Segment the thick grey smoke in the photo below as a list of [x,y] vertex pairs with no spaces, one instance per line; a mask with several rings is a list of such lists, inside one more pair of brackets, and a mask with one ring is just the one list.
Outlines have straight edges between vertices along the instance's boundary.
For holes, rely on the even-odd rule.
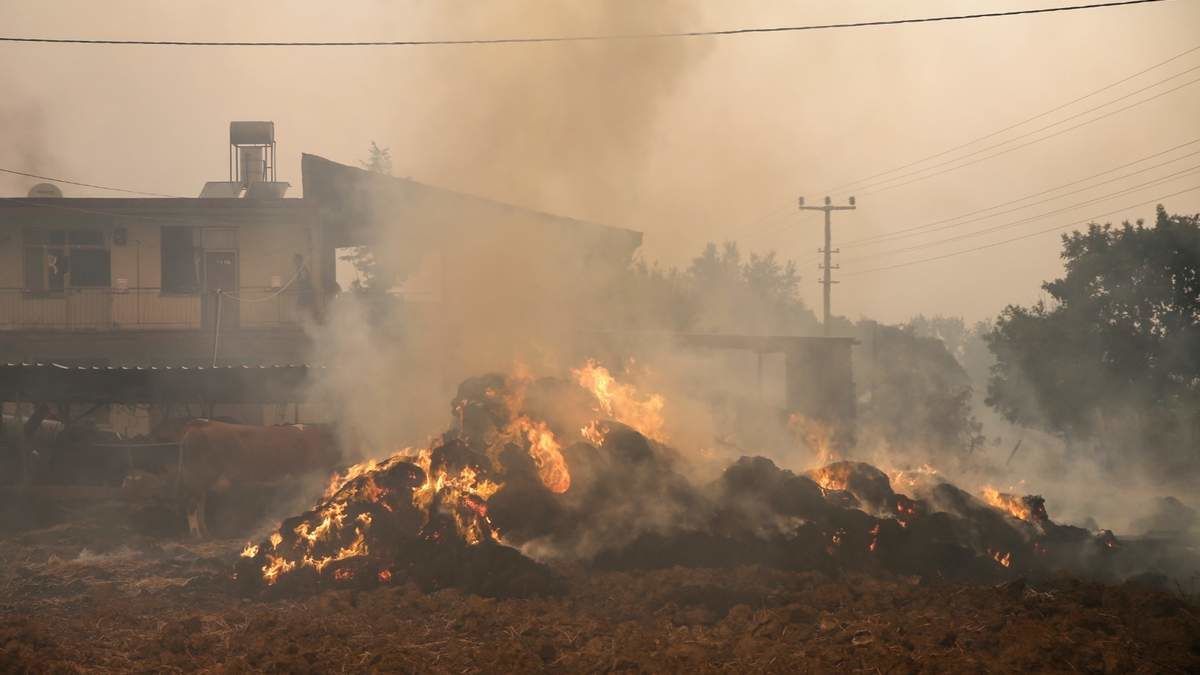
[[[8,81],[0,73],[0,89],[6,93],[0,100],[0,167],[16,167],[23,172],[51,175],[62,168],[54,152],[46,122],[46,111],[39,99],[20,90],[17,83]],[[0,194],[24,196],[29,187],[39,181],[35,179],[0,173]]]
[[[397,182],[373,195],[374,232],[370,248],[386,285],[408,281],[425,271],[436,289],[432,304],[407,302],[402,312],[372,319],[372,303],[342,295],[325,326],[316,329],[317,352],[336,366],[322,385],[340,405],[348,426],[382,452],[393,442],[415,443],[444,425],[447,402],[459,379],[484,371],[507,371],[519,362],[537,372],[562,373],[580,362],[579,333],[588,327],[605,327],[603,294],[636,246],[613,253],[609,239],[625,237],[588,225],[548,223],[471,198],[426,193]],[[644,145],[659,126],[659,110],[677,82],[704,59],[706,44],[634,40],[548,45],[519,50],[497,50],[492,59],[480,59],[478,52],[450,51],[439,54],[437,69],[456,84],[454,94],[436,89],[419,93],[455,120],[453,134],[439,139],[441,156],[454,158],[457,165],[440,169],[460,174],[465,183],[501,177],[492,189],[517,204],[575,203],[581,212],[615,210],[594,201],[613,194],[636,195],[645,167],[629,159],[645,156]],[[466,21],[494,32],[535,32],[567,35],[586,25],[594,33],[644,32],[681,24],[694,12],[686,2],[659,3],[527,3],[473,6]],[[414,163],[413,148],[391,148],[399,174]],[[604,261],[589,265],[586,259],[594,253]]]

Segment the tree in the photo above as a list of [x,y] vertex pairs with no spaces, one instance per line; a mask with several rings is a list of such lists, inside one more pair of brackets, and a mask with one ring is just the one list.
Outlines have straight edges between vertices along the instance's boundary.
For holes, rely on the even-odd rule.
[[1008,306],[985,339],[997,359],[988,386],[988,402],[1013,422],[1042,427],[1062,436],[1072,445],[1093,441],[1099,450],[1155,453],[1158,460],[1195,462],[1200,425],[1200,216],[1168,215],[1160,204],[1153,227],[1125,222],[1121,227],[1092,224],[1083,232],[1076,231],[1062,237],[1066,276],[1042,284],[1052,300],[1028,307]]
[[389,148],[380,148],[375,141],[371,141],[367,160],[359,162],[360,166],[364,169],[370,172],[388,176],[392,176],[393,167],[392,160]]
[[[908,321],[906,327],[918,336],[936,338],[940,340],[963,368],[968,376],[973,389],[983,392],[986,388],[991,368],[995,361],[983,337],[993,329],[990,321],[980,321],[969,327],[961,317],[928,316],[918,315]],[[983,400],[982,394],[979,401],[982,408]]]
[[[962,459],[983,443],[982,426],[973,414],[971,380],[944,340],[936,336],[923,335],[912,325],[890,326],[863,319],[857,325],[856,332],[860,345],[854,352],[856,378],[864,391],[859,407],[860,436],[868,443],[877,443],[890,454],[899,454],[918,461],[937,461]],[[955,326],[955,320],[948,320],[947,328]]]
[[[383,292],[387,290],[386,285],[379,280],[379,264],[370,248],[365,246],[357,246],[339,258],[351,263],[356,271],[356,277],[352,284],[353,291],[361,293]],[[387,176],[392,176],[392,160],[389,148],[381,148],[375,141],[371,141],[367,160],[358,162],[361,167],[370,172]]]
[[793,261],[780,262],[774,253],[752,254],[745,260],[735,242],[726,242],[720,247],[710,242],[684,271],[636,260],[604,293],[605,311],[600,314],[608,324],[632,329],[751,334],[812,335],[818,330],[817,320],[799,296],[800,276]]
[[687,271],[687,276],[697,310],[696,329],[708,332],[723,332],[797,335],[814,333],[818,325],[814,314],[805,305],[799,295],[800,276],[794,261],[779,262],[774,252],[751,254],[745,261],[736,243],[727,241],[719,248],[710,241],[698,257],[694,258]]

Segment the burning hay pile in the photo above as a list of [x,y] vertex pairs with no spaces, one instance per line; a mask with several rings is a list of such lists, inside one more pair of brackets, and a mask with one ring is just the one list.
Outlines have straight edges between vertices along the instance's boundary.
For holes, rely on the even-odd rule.
[[662,398],[642,396],[594,362],[572,372],[573,380],[492,375],[465,380],[452,403],[454,425],[426,449],[399,451],[386,459],[359,464],[335,479],[314,509],[287,520],[265,540],[247,545],[237,564],[236,578],[247,590],[274,593],[330,587],[359,587],[412,581],[427,589],[455,587],[483,595],[524,596],[557,592],[561,583],[545,562],[582,562],[601,569],[644,569],[674,566],[717,567],[752,564],[784,569],[877,570],[960,579],[993,579],[1066,570],[1102,577],[1120,572],[1121,548],[1111,534],[1055,524],[1040,499],[985,491],[982,501],[928,473],[888,475],[868,464],[838,461],[800,476],[761,457],[742,457],[712,482],[698,483],[688,478],[686,457],[665,443]]

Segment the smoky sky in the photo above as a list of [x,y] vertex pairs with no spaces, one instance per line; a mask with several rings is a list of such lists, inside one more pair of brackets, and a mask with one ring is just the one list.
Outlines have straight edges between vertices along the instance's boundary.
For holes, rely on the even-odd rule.
[[[225,178],[229,120],[274,119],[281,158],[277,174],[299,194],[301,151],[352,163],[364,157],[370,140],[392,149],[396,174],[550,212],[645,231],[644,258],[682,266],[709,241],[735,240],[749,250],[774,250],[801,263],[806,301],[819,306],[815,249],[821,245],[819,217],[793,209],[798,194],[817,200],[830,188],[938,152],[1057,106],[1200,43],[1200,4],[1178,1],[1134,7],[929,25],[717,38],[517,46],[317,49],[242,49],[0,45],[0,166],[155,192],[194,196],[205,181]],[[94,2],[0,1],[1,32],[9,35],[212,40],[319,40],[456,38],[670,31],[859,20],[959,13],[963,2],[739,2],[732,3],[602,1],[434,2]],[[898,322],[915,313],[962,315],[971,320],[993,316],[1006,304],[1036,301],[1039,282],[1062,271],[1054,233],[905,269],[853,276],[849,273],[966,248],[1082,219],[1200,184],[1196,174],[986,235],[929,247],[931,239],[1002,224],[1098,197],[1195,164],[1183,160],[1160,171],[933,236],[842,251],[844,280],[834,291],[834,312]],[[936,221],[1060,185],[1200,137],[1199,83],[1100,121],[996,158],[896,189],[859,195],[859,210],[835,216],[835,243]],[[1198,52],[1038,122],[1049,123],[1200,63]],[[1065,5],[1070,2],[997,0],[968,5],[974,11]],[[1165,200],[1171,211],[1200,211],[1200,190]],[[3,177],[0,192],[21,197],[33,181]],[[1103,218],[1151,217],[1152,204]],[[99,196],[106,193],[66,186],[70,196]],[[864,256],[915,245],[925,246],[913,252]]]

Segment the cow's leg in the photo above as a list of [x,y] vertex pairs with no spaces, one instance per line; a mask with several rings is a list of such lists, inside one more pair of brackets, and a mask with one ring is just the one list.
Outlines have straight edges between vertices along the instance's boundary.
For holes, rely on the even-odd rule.
[[197,515],[199,526],[199,536],[203,539],[207,539],[209,535],[206,522],[206,500],[207,490],[201,496],[197,510]]
[[206,499],[206,491],[201,493],[196,498],[188,500],[188,506],[187,517],[189,529],[189,534],[195,538],[200,539],[207,538],[208,534],[205,521]]
[[198,510],[195,501],[189,501],[187,504],[187,516],[189,535],[196,538],[200,538],[199,520],[197,514]]

